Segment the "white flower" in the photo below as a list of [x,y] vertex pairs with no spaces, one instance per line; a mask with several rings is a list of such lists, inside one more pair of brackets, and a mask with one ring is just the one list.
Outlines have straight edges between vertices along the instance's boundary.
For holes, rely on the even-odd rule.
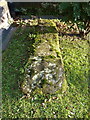
[[61,87],[62,83],[63,82],[59,83],[59,87]]
[[42,103],[43,106],[45,106],[45,103]]
[[32,80],[36,80],[38,78],[38,74],[35,74],[32,79]]

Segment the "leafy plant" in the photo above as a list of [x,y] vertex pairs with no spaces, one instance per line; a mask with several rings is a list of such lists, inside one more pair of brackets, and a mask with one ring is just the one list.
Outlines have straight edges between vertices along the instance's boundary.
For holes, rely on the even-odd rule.
[[[35,27],[32,29],[28,27],[24,29],[22,27],[18,27],[12,39],[12,40],[9,44],[8,49],[3,53],[2,64],[2,73],[3,77],[2,84],[3,84],[2,89],[2,97],[3,109],[2,107],[3,112],[2,115],[3,119],[9,118],[11,119],[32,118],[41,118],[39,119],[46,118],[55,118],[58,120],[64,118],[74,118],[89,119],[90,111],[88,114],[88,109],[90,105],[89,99],[88,86],[88,81],[87,79],[89,67],[88,56],[88,50],[89,46],[87,40],[84,40],[80,38],[73,36],[75,37],[60,36],[60,48],[62,52],[62,56],[64,61],[65,71],[65,72],[69,87],[66,93],[55,96],[47,94],[49,95],[44,96],[43,94],[37,94],[29,98],[22,97],[23,95],[19,86],[20,86],[23,81],[24,77],[24,69],[27,62],[32,52],[33,54],[33,48],[32,44],[35,40],[30,39],[35,37],[36,36],[30,32],[34,31],[37,31]],[[44,80],[44,82],[48,82],[46,81]]]
[[90,13],[90,3],[86,2],[85,3],[83,2],[74,2],[76,3],[68,2],[70,3],[62,2],[64,3],[60,3],[57,5],[59,12],[58,14],[60,14],[64,15],[63,20],[65,20],[67,22],[72,21],[73,23],[77,23],[78,29],[79,29],[79,33],[82,35],[87,34],[90,32],[90,27],[89,29],[90,25],[90,19],[89,21]]

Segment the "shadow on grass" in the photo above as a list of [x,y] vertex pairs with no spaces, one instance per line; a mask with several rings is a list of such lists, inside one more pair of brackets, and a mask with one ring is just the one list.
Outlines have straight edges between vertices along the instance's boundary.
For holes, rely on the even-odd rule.
[[23,81],[24,73],[24,67],[27,62],[29,57],[28,48],[29,46],[30,48],[30,52],[33,53],[32,44],[33,41],[28,40],[28,36],[30,29],[31,28],[17,28],[17,30],[9,44],[9,47],[3,52],[2,57],[2,92],[3,90],[2,95],[3,99],[7,98],[5,97],[17,98],[21,96],[22,96],[20,88],[21,82]]
[[[17,98],[17,99],[21,97],[23,96],[21,95],[23,95],[20,87],[22,82],[23,82],[24,78],[24,72],[26,63],[27,63],[30,56],[31,55],[33,55],[34,51],[33,43],[35,42],[34,39],[35,38],[29,38],[29,34],[35,34],[39,33],[37,34],[53,33],[57,33],[57,32],[54,26],[34,26],[30,27],[22,27],[18,28],[15,34],[12,39],[8,48],[3,54],[2,65],[2,69],[3,73],[2,71],[3,78],[2,83],[3,89],[2,87],[3,93],[2,91],[3,97],[3,99],[9,96],[9,97],[13,98]],[[73,71],[70,75],[69,79],[76,78],[71,75],[77,76],[76,75],[74,70],[74,74]],[[70,50],[71,51],[66,51],[68,52],[72,51]],[[68,57],[67,60],[69,57],[68,55]],[[72,54],[71,52],[70,54]],[[78,77],[77,78],[78,80]],[[75,81],[74,82],[75,84]]]
[[[65,65],[65,69],[67,76],[68,82],[71,88],[70,91],[66,91],[70,93],[63,94],[63,96],[60,96],[60,99],[50,100],[50,98],[48,94],[47,96],[39,95],[33,96],[33,98],[27,99],[20,99],[23,95],[22,90],[21,92],[20,86],[24,79],[24,74],[25,66],[29,59],[30,55],[33,55],[34,51],[33,44],[35,42],[33,37],[28,37],[31,33],[31,36],[38,33],[40,34],[49,33],[51,31],[44,31],[42,30],[42,26],[38,28],[38,26],[33,26],[31,27],[17,28],[17,30],[10,43],[8,49],[6,49],[4,53],[3,51],[2,68],[2,72],[3,78],[2,82],[3,106],[3,118],[27,118],[50,117],[54,118],[54,116],[52,113],[56,111],[56,115],[60,118],[61,117],[65,118],[65,116],[68,117],[69,112],[68,114],[67,108],[70,108],[68,109],[71,113],[71,111],[75,112],[75,115],[73,115],[73,119],[75,117],[79,118],[79,117],[83,116],[83,114],[87,115],[87,95],[85,91],[87,91],[85,88],[87,87],[85,79],[84,74],[83,74],[86,68],[85,68],[83,64],[85,63],[86,65],[86,58],[83,56],[86,56],[86,52],[84,50],[88,50],[85,48],[85,44],[81,44],[83,43],[83,41],[79,43],[79,40],[73,41],[75,40],[71,40],[71,36],[69,41],[67,38],[62,38],[60,45],[61,50],[62,48],[62,53],[64,60]],[[82,89],[83,87],[83,91],[77,89],[81,86]],[[78,68],[79,67],[78,63],[80,63],[82,67]],[[81,77],[82,78],[78,79],[78,74],[80,78]],[[74,47],[74,45],[76,41],[76,45]],[[45,26],[44,28],[49,28]],[[85,108],[85,111],[81,111],[84,110]],[[53,31],[56,32],[56,31],[57,30]],[[80,71],[77,70],[79,69]],[[77,114],[80,113],[79,115]],[[83,50],[83,54],[82,53]]]
[[33,43],[35,42],[34,39],[35,38],[29,38],[29,34],[35,34],[39,33],[40,34],[49,33],[53,33],[57,32],[55,28],[56,27],[50,26],[33,26],[31,27],[18,27],[15,34],[13,35],[12,39],[9,44],[8,48],[3,52],[2,59],[2,79],[3,77],[2,84],[3,87],[2,88],[3,93],[2,91],[3,100],[8,97],[12,98],[16,98],[17,99],[21,97],[22,97],[22,92],[20,87],[22,82],[23,82],[24,78],[24,72],[25,66],[31,54],[32,56],[34,51]]

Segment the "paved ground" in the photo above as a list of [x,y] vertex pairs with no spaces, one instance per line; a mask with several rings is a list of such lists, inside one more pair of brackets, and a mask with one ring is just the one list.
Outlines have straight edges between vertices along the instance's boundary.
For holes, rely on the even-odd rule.
[[12,35],[16,29],[15,27],[10,26],[7,30],[5,29],[0,29],[0,47],[2,50],[3,51],[6,49],[10,40]]

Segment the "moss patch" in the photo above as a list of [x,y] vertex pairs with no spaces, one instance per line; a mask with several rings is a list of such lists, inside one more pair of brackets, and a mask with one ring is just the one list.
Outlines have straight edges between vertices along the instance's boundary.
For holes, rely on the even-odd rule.
[[[31,39],[32,41],[32,37],[35,36],[34,39],[34,43],[32,45],[34,48],[34,53],[31,59],[34,58],[33,59],[33,61],[31,60],[30,61],[28,65],[25,69],[26,69],[25,77],[25,81],[27,82],[23,82],[22,89],[25,94],[30,95],[33,93],[36,93],[34,92],[38,87],[38,90],[42,91],[45,94],[49,93],[52,94],[56,94],[54,93],[60,89],[61,89],[62,85],[64,86],[65,75],[64,74],[64,67],[62,63],[63,63],[61,55],[61,52],[59,46],[59,38],[58,34],[55,30],[56,30],[55,26],[52,25],[53,21],[50,20],[50,21],[43,20],[38,22],[40,23],[33,29],[35,29],[37,34],[35,35],[34,31],[33,33],[32,31]],[[31,75],[31,71],[33,70],[33,75]],[[66,85],[64,91],[62,90],[63,93],[65,91],[66,87]],[[54,30],[52,29],[53,26]],[[39,25],[42,24],[42,26]],[[52,30],[53,34],[51,32]],[[44,33],[41,32],[43,31]],[[44,82],[47,81],[46,83]],[[49,25],[49,29],[48,27]],[[47,30],[49,31],[46,31]],[[43,83],[45,84],[42,84]]]
[[[30,28],[26,29],[19,28],[16,32],[14,37],[10,43],[8,48],[3,54],[3,64],[2,68],[3,74],[2,86],[3,88],[2,92],[3,96],[3,110],[2,115],[3,119],[27,118],[54,118],[58,119],[63,118],[74,118],[89,119],[90,114],[88,110],[90,105],[89,99],[88,86],[88,76],[87,78],[89,68],[88,55],[89,44],[88,44],[87,40],[80,39],[76,37],[68,37],[64,36],[64,37],[60,36],[60,47],[63,58],[65,71],[66,78],[68,82],[69,87],[67,92],[63,94],[57,95],[46,95],[46,96],[42,94],[37,92],[37,94],[33,96],[28,99],[24,97],[22,97],[23,95],[20,89],[18,89],[19,87],[19,83],[22,83],[24,77],[21,71],[24,70],[26,63],[30,64],[29,63],[30,60],[27,53],[34,53],[30,51],[34,49],[34,48],[31,47],[34,42],[34,41],[27,37],[30,33],[31,29]],[[19,70],[19,68],[23,68]],[[27,48],[28,45],[28,49]]]

